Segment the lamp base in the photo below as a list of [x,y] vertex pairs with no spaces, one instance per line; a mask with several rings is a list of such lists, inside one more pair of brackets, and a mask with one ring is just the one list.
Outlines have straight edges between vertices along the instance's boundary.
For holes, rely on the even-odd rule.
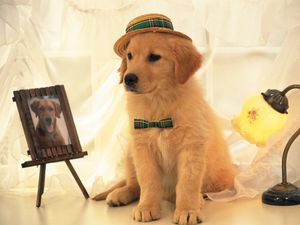
[[263,193],[262,198],[262,202],[266,204],[284,206],[295,205],[300,204],[300,188],[290,183],[280,183],[269,189]]

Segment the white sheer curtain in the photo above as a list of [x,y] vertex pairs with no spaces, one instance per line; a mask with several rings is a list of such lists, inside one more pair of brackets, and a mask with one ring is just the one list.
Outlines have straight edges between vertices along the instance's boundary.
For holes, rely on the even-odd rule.
[[[300,83],[300,2],[295,0],[191,0],[187,1],[171,0],[152,1],[140,0],[111,1],[107,0],[22,0],[10,1],[0,0],[0,82],[2,89],[0,97],[0,120],[2,124],[0,131],[0,191],[13,193],[19,195],[26,193],[35,194],[38,177],[37,167],[21,169],[20,164],[30,158],[26,155],[27,147],[15,104],[11,100],[13,90],[64,84],[68,95],[81,144],[90,153],[86,158],[72,161],[75,168],[91,195],[99,191],[122,175],[121,168],[123,147],[126,142],[127,126],[123,88],[118,83],[118,75],[117,70],[120,62],[112,49],[115,40],[123,34],[128,21],[134,17],[145,13],[156,12],[164,14],[171,18],[176,29],[189,35],[195,44],[208,59],[205,68],[197,73],[206,91],[206,97],[223,121],[224,129],[234,161],[239,167],[241,171],[236,180],[236,192],[224,192],[210,195],[213,200],[229,200],[244,196],[253,197],[269,186],[280,181],[280,156],[287,138],[300,126],[300,93],[296,91],[290,93],[289,121],[284,129],[270,140],[266,148],[259,149],[243,140],[232,129],[229,122],[234,115],[238,114],[246,97],[269,88],[282,88],[292,83]],[[47,164],[45,197],[67,192],[81,195],[71,175],[63,163]],[[300,143],[298,139],[292,147],[288,160],[289,180],[294,181],[300,178],[299,150]]]

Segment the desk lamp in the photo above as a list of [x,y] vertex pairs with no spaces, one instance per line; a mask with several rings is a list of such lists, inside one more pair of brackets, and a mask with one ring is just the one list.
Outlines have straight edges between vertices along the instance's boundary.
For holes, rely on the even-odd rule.
[[[274,89],[270,89],[260,95],[251,97],[245,102],[241,114],[233,119],[232,122],[233,127],[247,140],[251,143],[253,143],[260,147],[264,146],[268,138],[275,132],[283,127],[287,119],[288,100],[286,96],[287,92],[293,89],[300,89],[300,84],[294,84],[287,87],[282,91]],[[282,157],[282,182],[266,190],[262,195],[262,201],[267,204],[274,205],[279,205],[283,206],[300,204],[300,188],[292,184],[287,181],[287,172],[286,165],[288,152],[292,144],[300,134],[300,127],[291,137],[288,141],[284,149]]]

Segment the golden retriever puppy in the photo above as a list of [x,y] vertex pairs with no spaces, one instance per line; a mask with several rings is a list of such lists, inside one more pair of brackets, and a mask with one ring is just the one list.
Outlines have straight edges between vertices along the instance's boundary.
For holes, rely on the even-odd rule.
[[50,147],[54,146],[65,145],[65,142],[63,137],[57,125],[56,124],[56,118],[60,118],[61,110],[60,104],[52,100],[46,99],[39,99],[33,101],[30,106],[32,110],[38,118],[38,121],[36,127],[36,131],[39,143],[41,147]]
[[189,40],[171,34],[148,32],[133,36],[126,49],[120,69],[121,80],[127,91],[127,106],[130,123],[137,119],[151,121],[159,121],[166,118],[172,118],[172,127],[161,128],[151,127],[136,130],[132,124],[130,131],[131,136],[126,157],[126,179],[109,190],[94,197],[95,200],[106,199],[108,205],[113,206],[125,205],[139,198],[139,202],[133,212],[133,218],[138,221],[146,222],[159,219],[160,217],[162,199],[167,199],[175,202],[176,208],[173,219],[174,223],[183,224],[195,224],[202,221],[203,193],[216,192],[233,187],[235,169],[231,161],[226,144],[224,140],[216,118],[212,110],[204,99],[199,82],[192,76],[200,66],[202,57]]

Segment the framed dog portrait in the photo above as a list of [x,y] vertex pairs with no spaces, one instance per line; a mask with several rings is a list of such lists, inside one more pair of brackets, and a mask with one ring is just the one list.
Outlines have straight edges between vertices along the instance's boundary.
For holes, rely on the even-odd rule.
[[64,117],[64,114],[62,113],[61,106],[58,96],[54,95],[47,95],[49,96],[34,97],[28,98],[28,105],[30,109],[32,119],[37,137],[37,140],[40,147],[45,148],[50,147],[67,145],[71,144],[70,138]]
[[31,155],[32,161],[26,162],[22,164],[22,167],[32,166],[42,162],[46,163],[81,157],[87,154],[87,152],[82,152],[81,146],[79,140],[66,94],[63,84],[49,87],[14,91],[14,95],[13,100],[16,102],[29,150],[27,152]]

